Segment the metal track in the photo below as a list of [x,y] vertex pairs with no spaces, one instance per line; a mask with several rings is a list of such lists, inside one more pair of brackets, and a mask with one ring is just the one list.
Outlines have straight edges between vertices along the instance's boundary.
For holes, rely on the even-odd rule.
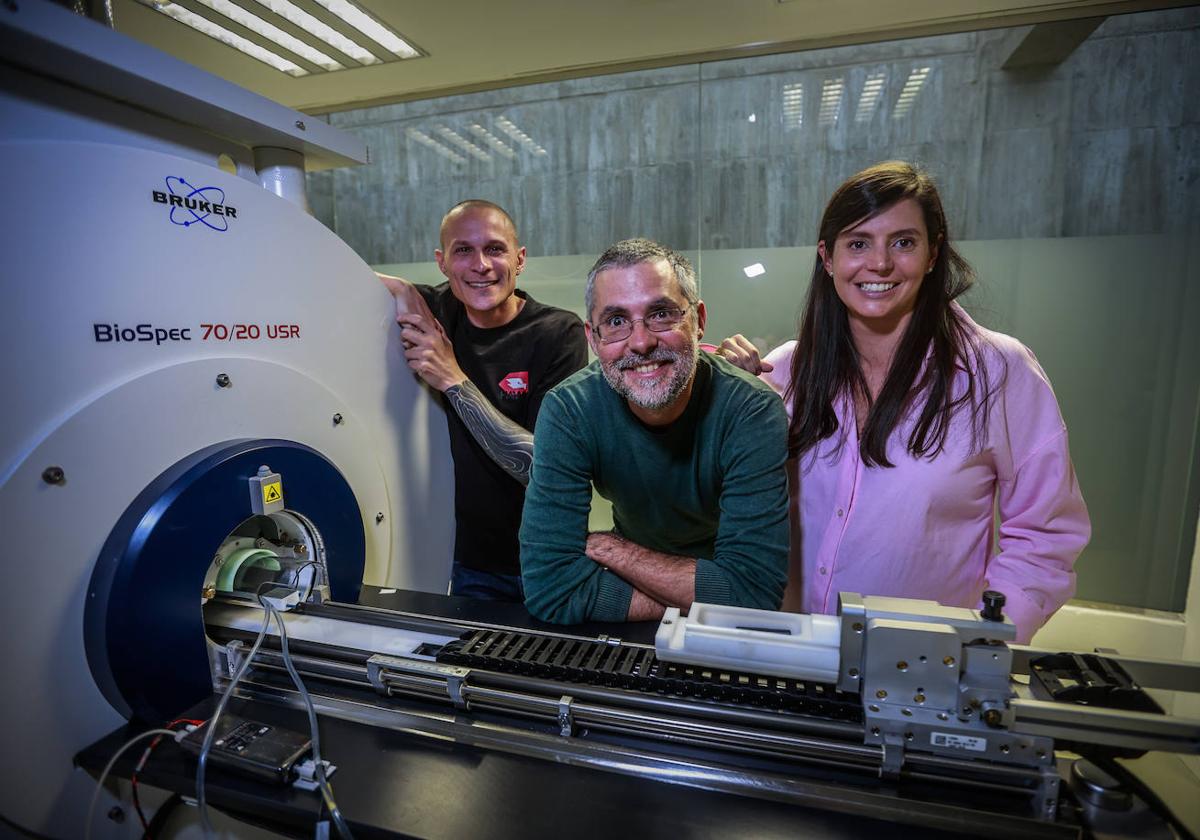
[[574,683],[622,688],[640,692],[690,698],[778,710],[861,725],[862,708],[859,696],[840,692],[833,685],[659,661],[653,648],[618,643],[562,638],[499,630],[474,630],[442,648],[435,658],[440,663]]

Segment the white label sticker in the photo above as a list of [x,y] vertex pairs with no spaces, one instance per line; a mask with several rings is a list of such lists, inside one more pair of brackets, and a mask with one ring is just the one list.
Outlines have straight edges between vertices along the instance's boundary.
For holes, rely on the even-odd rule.
[[987,752],[987,740],[983,738],[934,731],[931,735],[931,744],[936,747],[940,747],[967,750],[979,752]]

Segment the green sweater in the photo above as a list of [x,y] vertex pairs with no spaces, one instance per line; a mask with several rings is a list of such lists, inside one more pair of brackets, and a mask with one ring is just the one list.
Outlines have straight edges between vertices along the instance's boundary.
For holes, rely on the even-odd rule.
[[520,529],[522,574],[528,610],[539,619],[559,623],[626,620],[633,586],[585,556],[592,488],[612,503],[616,532],[647,549],[696,558],[695,599],[699,602],[777,609],[787,580],[788,520],[785,463],[787,422],[782,400],[767,386],[716,356],[700,353],[694,388],[684,414],[667,428],[652,429],[642,424],[604,380],[597,361],[560,383],[544,399],[535,432],[535,456]]

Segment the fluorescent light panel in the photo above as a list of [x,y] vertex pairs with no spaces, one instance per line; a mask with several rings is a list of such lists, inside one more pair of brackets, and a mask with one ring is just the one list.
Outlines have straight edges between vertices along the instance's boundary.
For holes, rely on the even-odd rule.
[[[331,27],[289,0],[192,0],[197,3],[251,31],[287,51],[326,71],[346,70],[345,65],[335,58],[264,19],[246,8],[264,8],[362,65],[381,64],[382,60],[364,45]],[[296,77],[309,75],[309,70],[293,61],[169,0],[137,0],[143,4],[281,71]],[[347,0],[312,0],[399,59],[419,57],[421,53],[394,32]]]
[[259,4],[363,65],[379,64],[381,60],[367,49],[297,6],[288,0],[255,0]]
[[291,76],[298,77],[309,75],[307,70],[284,58],[207,19],[173,3],[155,3],[148,0],[141,0],[144,4],[214,39]]
[[196,2],[224,16],[283,48],[328,71],[345,69],[344,65],[327,55],[303,42],[229,0],[193,0]]
[[400,58],[411,58],[418,57],[420,53],[395,33],[377,21],[361,9],[346,0],[314,0],[321,6],[369,38]]

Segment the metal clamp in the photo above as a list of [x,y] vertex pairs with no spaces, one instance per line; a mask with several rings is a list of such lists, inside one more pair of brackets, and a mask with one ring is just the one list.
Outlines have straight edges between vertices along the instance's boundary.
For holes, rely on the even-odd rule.
[[558,705],[558,721],[560,728],[560,735],[564,737],[569,737],[573,735],[575,726],[573,716],[572,705],[574,701],[572,696],[568,695],[562,695]]
[[882,750],[879,777],[884,780],[894,781],[899,779],[905,752],[903,738],[898,733],[884,732],[881,745]]
[[367,659],[367,669],[368,679],[372,686],[378,694],[386,697],[390,694],[383,678],[383,670],[386,666],[388,661],[387,657],[376,654]]
[[464,669],[446,674],[446,681],[447,691],[454,706],[460,709],[468,709],[468,704],[463,693],[463,684],[468,672]]
[[227,678],[232,679],[236,674],[237,670],[244,655],[242,651],[246,644],[239,640],[232,640],[225,646],[226,658]]

